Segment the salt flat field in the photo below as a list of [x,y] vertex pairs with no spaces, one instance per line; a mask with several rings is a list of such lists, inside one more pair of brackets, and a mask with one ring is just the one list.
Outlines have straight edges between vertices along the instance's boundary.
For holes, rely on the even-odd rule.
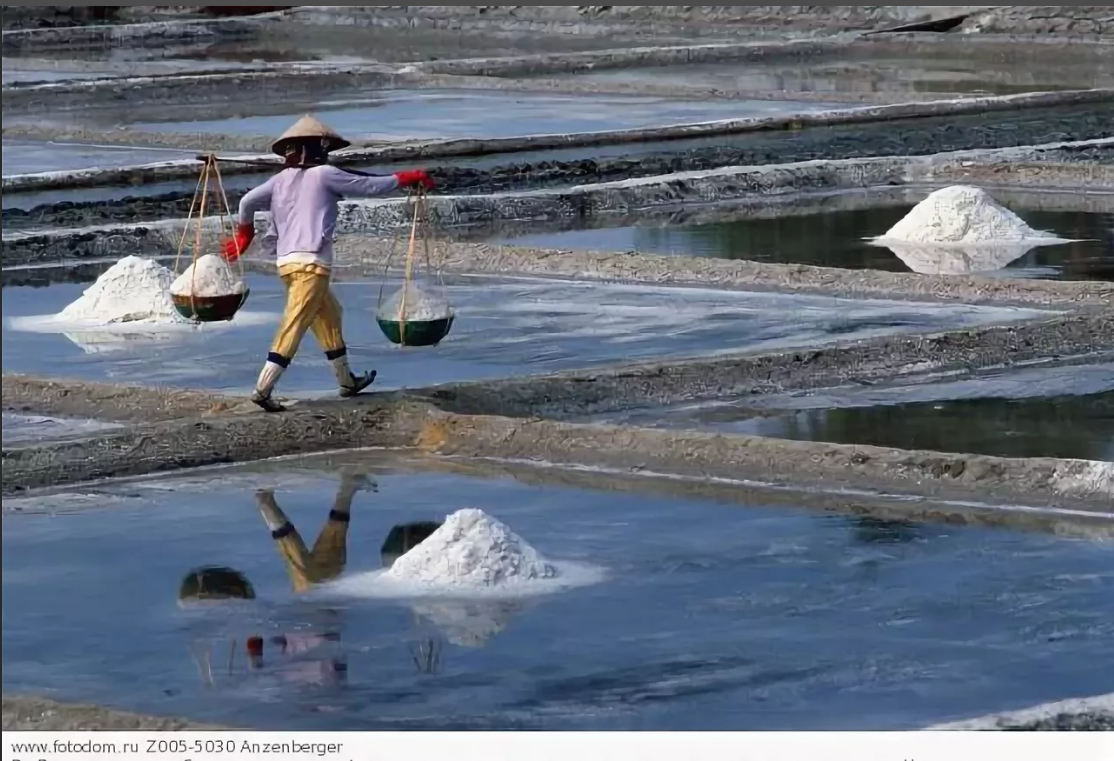
[[[1108,14],[1096,7],[686,6],[297,6],[273,13],[195,8],[7,6],[4,13],[3,512],[4,731],[211,726],[264,730],[877,731],[975,725],[999,728],[1111,730],[1109,647],[1114,628],[1114,87]],[[265,203],[252,231],[281,230],[278,248],[332,264],[280,278],[265,246],[232,247],[215,213],[273,176],[285,133],[297,158],[405,179],[380,205],[347,192],[306,195],[303,168],[284,170],[281,202]],[[452,313],[451,330],[434,346],[395,346],[378,320],[415,325]],[[315,287],[327,285],[339,303],[348,370],[378,374],[357,396],[342,357],[321,350],[335,326]],[[268,359],[279,324],[303,307],[314,315],[298,351]],[[314,242],[291,242],[291,208],[341,222]],[[240,305],[229,321],[182,318],[174,299],[198,309]],[[398,202],[421,185],[429,214]]]

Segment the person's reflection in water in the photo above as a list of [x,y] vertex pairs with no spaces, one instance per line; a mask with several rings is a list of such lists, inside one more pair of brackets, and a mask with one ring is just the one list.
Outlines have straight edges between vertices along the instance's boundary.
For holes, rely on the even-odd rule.
[[299,532],[279,506],[272,490],[261,490],[256,493],[257,504],[275,542],[296,592],[305,592],[315,585],[335,579],[344,569],[347,559],[347,537],[353,499],[356,492],[368,482],[362,477],[345,474],[342,479],[333,505],[311,551],[307,548]]
[[[256,501],[289,575],[295,593],[306,592],[316,585],[333,580],[343,572],[347,561],[347,538],[351,517],[351,507],[356,492],[366,485],[376,491],[376,485],[361,476],[344,474],[333,504],[312,548],[308,549],[298,530],[279,506],[272,490],[261,490],[256,493]],[[321,632],[291,632],[271,639],[282,655],[294,660],[281,671],[291,680],[310,684],[335,684],[343,681],[347,674],[347,663],[337,645],[340,635],[336,611],[327,610],[321,613],[331,622]],[[249,655],[257,667],[263,666],[263,641],[258,637],[249,642]]]
[[[261,490],[256,493],[256,502],[287,570],[295,593],[306,592],[316,585],[336,578],[344,569],[347,559],[347,539],[352,503],[356,492],[365,487],[376,490],[376,485],[362,476],[344,474],[334,503],[312,549],[308,550],[297,529],[278,505],[273,490]],[[319,611],[320,620],[311,628],[272,636],[269,643],[284,660],[276,670],[284,681],[325,686],[343,683],[347,674],[347,663],[339,648],[340,635],[338,611],[326,609]],[[255,590],[243,574],[231,568],[211,566],[191,570],[179,588],[179,602],[192,602],[255,598]],[[253,671],[262,671],[267,664],[265,654],[268,642],[256,633],[246,639],[247,661]],[[212,672],[207,651],[199,655],[195,652],[205,681],[212,685]],[[234,657],[233,652],[229,658],[230,674]]]

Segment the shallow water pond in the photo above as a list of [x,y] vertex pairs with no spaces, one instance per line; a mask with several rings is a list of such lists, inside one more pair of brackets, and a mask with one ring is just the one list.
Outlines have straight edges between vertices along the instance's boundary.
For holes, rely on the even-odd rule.
[[3,143],[3,176],[31,173],[123,166],[190,159],[196,157],[196,151],[138,147],[26,140],[4,138]]
[[[1109,640],[1114,634],[1114,580],[1110,545],[942,525],[923,526],[642,494],[603,492],[368,467],[373,482],[355,495],[344,546],[346,591],[295,594],[254,496],[259,487],[274,487],[276,500],[310,546],[335,502],[337,478],[287,460],[270,473],[150,480],[39,499],[6,500],[3,522],[3,684],[5,692],[28,692],[247,726],[291,729],[459,728],[712,730],[898,729],[1108,691]],[[607,569],[603,582],[518,603],[450,600],[432,604],[359,598],[360,577],[381,567],[380,548],[393,525],[438,518],[463,506],[478,507],[503,520],[550,558],[594,563]],[[187,571],[201,565],[229,565],[249,580],[257,596],[253,602],[180,609],[175,595]],[[261,650],[245,653],[249,636]]]
[[[386,341],[374,320],[380,284],[364,281],[338,284],[335,288],[346,311],[345,328],[354,367],[378,367],[382,387],[419,387],[446,382],[539,373],[625,361],[802,346],[916,330],[945,329],[1037,315],[1033,310],[874,300],[857,300],[684,288],[633,286],[556,281],[460,278],[445,291],[459,314],[451,334],[435,349],[398,349]],[[284,300],[277,277],[249,274],[251,294],[243,310],[231,324],[205,326],[205,330],[148,328],[131,332],[68,328],[65,333],[28,332],[23,329],[46,330],[35,316],[55,314],[80,295],[85,285],[66,283],[41,288],[9,287],[4,289],[3,363],[5,371],[148,384],[162,384],[241,392],[250,391],[275,330]],[[279,388],[284,393],[316,395],[332,393],[332,375],[325,358],[309,336]]]
[[[758,117],[828,109],[832,105],[788,100],[688,100],[646,96],[604,95],[564,95],[547,93],[453,90],[407,90],[401,89],[359,94],[346,98],[338,96],[305,105],[341,133],[386,139],[413,139],[447,137],[505,137],[535,134],[553,134],[650,127],[709,120]],[[249,113],[234,119],[183,121],[143,121],[142,111],[137,113],[134,129],[165,132],[202,132],[226,134],[280,134],[301,112],[260,104],[257,115]]]

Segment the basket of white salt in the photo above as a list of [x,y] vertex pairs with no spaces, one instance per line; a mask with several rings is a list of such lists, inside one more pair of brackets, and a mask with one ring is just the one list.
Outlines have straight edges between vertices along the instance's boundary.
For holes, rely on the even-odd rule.
[[377,323],[388,340],[397,345],[416,347],[436,346],[448,335],[452,327],[455,315],[448,301],[429,293],[412,282],[404,285],[393,296],[380,306],[376,316]]
[[[412,347],[437,346],[451,331],[455,318],[455,313],[448,299],[440,276],[434,274],[429,252],[428,239],[423,238],[425,258],[424,273],[416,275],[414,269],[417,234],[423,206],[423,196],[419,193],[414,199],[414,211],[405,265],[405,274],[402,287],[384,301],[385,281],[380,290],[376,319],[381,330],[388,340],[396,345]],[[386,266],[388,273],[392,265],[390,256]]]
[[241,275],[234,270],[222,256],[207,254],[196,259],[171,285],[170,292],[175,308],[183,317],[199,322],[215,322],[231,320],[247,300],[249,290]]
[[[212,156],[206,156],[188,220],[179,243],[175,266],[176,272],[192,225],[193,233],[191,263],[178,276],[170,286],[170,294],[176,311],[185,318],[198,322],[218,322],[231,320],[243,305],[250,294],[243,277],[243,267],[240,250],[229,255],[236,269],[225,256],[202,253],[213,242],[205,240],[213,231],[204,218],[210,194],[216,201],[223,201],[224,205],[220,212],[218,232],[231,226],[230,213],[216,158]],[[215,185],[210,193],[210,182]]]

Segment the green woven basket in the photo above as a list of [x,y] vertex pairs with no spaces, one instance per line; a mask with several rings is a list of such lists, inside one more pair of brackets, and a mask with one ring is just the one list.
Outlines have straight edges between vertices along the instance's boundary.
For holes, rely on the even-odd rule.
[[380,317],[376,318],[381,331],[391,343],[402,346],[421,347],[436,346],[448,335],[452,328],[455,316],[451,316],[442,319],[426,321],[410,321],[388,320]]
[[187,319],[199,322],[213,322],[230,321],[246,301],[250,292],[246,288],[242,293],[213,297],[205,297],[182,295],[171,295],[174,305],[179,314]]

